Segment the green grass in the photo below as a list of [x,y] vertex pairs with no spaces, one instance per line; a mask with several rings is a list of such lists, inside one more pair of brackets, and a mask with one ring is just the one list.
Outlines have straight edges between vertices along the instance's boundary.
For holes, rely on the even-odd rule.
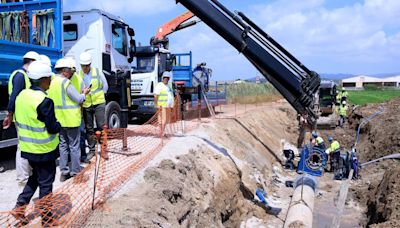
[[373,103],[380,103],[396,98],[400,97],[400,90],[392,90],[366,89],[368,90],[356,91],[348,91],[349,93],[349,101],[351,104],[360,105],[368,104]]
[[258,103],[276,100],[280,98],[280,95],[276,89],[270,84],[266,84],[244,83],[239,84],[234,84],[228,85],[227,90],[227,98],[229,103],[240,103],[244,104],[245,103],[249,104]]

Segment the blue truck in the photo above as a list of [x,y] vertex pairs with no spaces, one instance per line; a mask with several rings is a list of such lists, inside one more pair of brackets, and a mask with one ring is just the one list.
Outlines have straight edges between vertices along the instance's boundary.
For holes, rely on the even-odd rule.
[[206,105],[204,98],[204,94],[206,96],[209,102],[213,106],[227,103],[226,100],[225,92],[218,92],[217,86],[214,91],[210,91],[210,81],[212,74],[212,69],[206,67],[206,63],[201,63],[193,67],[192,52],[188,53],[181,53],[173,55],[173,64],[172,68],[173,76],[173,81],[177,90],[179,91],[183,104],[186,110],[193,109],[197,109],[198,101],[201,101],[201,107],[205,109]]
[[[56,60],[62,57],[62,3],[58,0],[42,0],[39,5],[37,1],[25,1],[22,3],[14,3],[0,4],[0,19],[3,25],[7,25],[1,27],[0,34],[0,120],[1,127],[4,119],[7,114],[8,96],[8,80],[11,73],[22,66],[22,58],[25,53],[29,51],[34,51],[48,56],[54,65]],[[0,127],[0,148],[12,146],[17,144],[16,133],[15,127],[13,126],[8,129],[4,130]],[[48,30],[47,24],[51,25]]]

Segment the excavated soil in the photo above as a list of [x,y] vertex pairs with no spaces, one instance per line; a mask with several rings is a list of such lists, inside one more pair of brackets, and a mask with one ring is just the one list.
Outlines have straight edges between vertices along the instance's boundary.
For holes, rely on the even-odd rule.
[[[380,162],[366,167],[360,171],[361,176],[361,180],[353,182],[350,192],[351,197],[359,202],[366,207],[365,212],[365,217],[360,225],[371,227],[400,227],[400,203],[399,199],[400,193],[400,173],[399,162],[394,160]],[[350,149],[355,141],[355,132],[363,118],[369,117],[384,107],[384,112],[362,128],[359,143],[357,147],[358,159],[362,163],[388,155],[396,153],[400,153],[400,98],[381,104],[368,105],[355,108],[349,118],[349,122],[345,128],[336,130],[335,138],[338,138],[344,147]]]
[[[118,227],[282,227],[293,190],[284,186],[285,180],[293,180],[296,176],[296,172],[286,172],[282,170],[282,138],[293,144],[297,141],[297,125],[295,113],[286,102],[276,102],[234,119],[221,119],[202,124],[200,128],[179,138],[173,138],[151,164],[132,177],[133,181],[121,190],[120,195],[109,200],[102,210],[97,210],[89,220],[86,226]],[[352,181],[342,221],[341,227],[400,227],[400,170],[398,161],[389,160],[371,165],[360,171],[361,179]],[[359,143],[357,147],[359,162],[363,163],[387,155],[400,152],[400,99],[381,104],[357,107],[353,110],[344,128],[320,131],[322,137],[334,136],[346,150],[354,146],[356,130],[363,119],[378,111],[381,105],[386,109],[384,113],[362,128]],[[319,179],[320,189],[315,204],[314,227],[329,227],[336,210],[337,195],[342,181],[332,181],[332,173],[328,173]],[[271,215],[253,201],[256,188],[263,188],[267,193],[269,202],[274,206],[282,208],[282,212],[277,216]]]
[[[286,102],[273,102],[261,107],[245,116],[241,116],[237,118],[219,119],[202,124],[198,129],[180,137],[172,138],[150,164],[141,171],[133,175],[131,179],[121,191],[107,202],[102,209],[96,211],[86,224],[87,227],[214,227],[282,227],[293,189],[285,187],[285,181],[294,179],[296,173],[284,173],[280,163],[282,159],[281,140],[285,139],[292,143],[295,142],[297,132],[294,112]],[[267,193],[267,199],[272,206],[282,208],[282,212],[277,216],[271,215],[258,203],[254,201],[254,195],[257,188],[263,188]]]

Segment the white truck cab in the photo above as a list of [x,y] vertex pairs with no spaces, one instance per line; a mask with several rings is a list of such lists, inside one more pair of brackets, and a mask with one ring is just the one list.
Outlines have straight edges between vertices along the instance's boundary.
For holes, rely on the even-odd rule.
[[74,58],[77,63],[77,72],[81,69],[79,62],[79,57],[82,52],[89,52],[92,56],[92,67],[95,67],[102,71],[106,77],[109,85],[109,89],[106,95],[107,104],[106,109],[106,119],[110,128],[126,127],[129,119],[129,111],[131,106],[130,91],[130,83],[131,63],[133,60],[135,51],[134,30],[124,23],[122,19],[106,12],[97,9],[93,9],[88,11],[83,11],[65,12],[63,15],[63,35],[64,39],[63,44],[64,52],[64,56]]
[[[133,63],[131,77],[131,84],[132,106],[131,113],[139,119],[153,115],[156,111],[154,104],[154,90],[156,85],[161,81],[161,77],[164,72],[172,70],[172,59],[170,51],[166,49],[153,46],[140,46],[136,48],[135,60]],[[170,82],[172,86],[173,79],[171,77]]]

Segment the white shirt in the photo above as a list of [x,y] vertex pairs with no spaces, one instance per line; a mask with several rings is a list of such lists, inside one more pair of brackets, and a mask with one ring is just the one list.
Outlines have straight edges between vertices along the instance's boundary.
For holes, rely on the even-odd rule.
[[173,92],[170,86],[163,83],[158,83],[155,88],[154,94],[158,96],[159,94],[160,96],[161,91],[165,89],[169,92],[166,93],[168,94],[167,101],[167,107],[171,108],[172,107],[174,106],[174,99]]

